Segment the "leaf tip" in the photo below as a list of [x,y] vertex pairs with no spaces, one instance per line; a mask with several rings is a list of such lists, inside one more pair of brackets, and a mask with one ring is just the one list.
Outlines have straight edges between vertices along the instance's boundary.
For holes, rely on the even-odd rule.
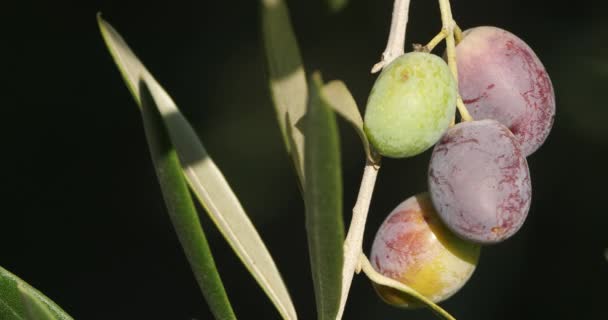
[[103,19],[101,10],[96,13],[96,18],[98,26],[102,31],[103,33],[103,30],[106,26],[107,22]]
[[310,77],[312,84],[314,84],[321,92],[321,89],[323,85],[323,81],[321,72],[318,70],[314,70]]

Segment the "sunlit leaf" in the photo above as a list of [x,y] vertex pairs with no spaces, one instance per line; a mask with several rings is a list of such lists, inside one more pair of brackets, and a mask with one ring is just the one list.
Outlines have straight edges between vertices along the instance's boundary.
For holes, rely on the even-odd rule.
[[297,319],[296,313],[287,290],[272,258],[259,235],[243,209],[239,201],[220,171],[207,153],[192,127],[183,116],[171,98],[132,52],[123,39],[109,24],[99,17],[99,24],[105,41],[114,59],[137,103],[141,108],[141,95],[139,82],[145,83],[155,104],[161,114],[169,135],[181,164],[183,172],[190,187],[198,198],[222,234],[249,271],[269,297],[284,319]]
[[331,108],[353,126],[360,138],[368,158],[374,162],[373,156],[368,139],[364,131],[362,116],[352,95],[344,83],[338,80],[334,80],[326,84],[323,88],[323,97]]
[[304,137],[302,131],[296,127],[306,112],[308,90],[305,73],[297,42],[291,24],[287,7],[283,0],[261,0],[262,6],[262,22],[263,36],[269,72],[271,94],[286,147],[291,157],[302,188],[305,182],[304,171]]
[[375,270],[365,255],[361,253],[360,259],[362,271],[368,276],[368,278],[377,284],[395,289],[408,295],[415,300],[431,309],[434,313],[442,318],[449,320],[455,320],[455,318],[442,308],[425,297],[410,287],[402,283],[391,278],[386,277]]
[[158,108],[145,82],[141,81],[139,88],[142,114],[146,135],[152,158],[168,212],[181,244],[185,252],[201,290],[216,319],[236,319],[215,264],[212,253],[209,247],[187,185],[183,175],[180,163]]
[[39,320],[73,320],[70,316],[51,300],[16,276],[0,266],[0,319],[5,320],[28,320],[32,319]]
[[49,307],[36,297],[33,292],[24,287],[21,283],[18,286],[26,312],[26,318],[30,320],[58,320]]
[[321,99],[322,81],[319,73],[315,73],[310,80],[308,109],[303,124],[305,138],[305,174],[306,184],[304,190],[304,195],[306,211],[306,224],[311,264],[317,304],[318,319],[335,319],[339,308],[342,277],[344,230],[342,216],[342,178],[340,156],[340,146],[335,114]]

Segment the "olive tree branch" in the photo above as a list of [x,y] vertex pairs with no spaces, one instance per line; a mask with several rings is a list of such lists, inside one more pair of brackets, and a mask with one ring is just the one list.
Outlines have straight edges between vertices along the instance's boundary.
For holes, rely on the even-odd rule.
[[395,0],[393,10],[390,31],[386,48],[381,57],[381,61],[375,64],[370,73],[377,73],[385,66],[404,53],[405,37],[409,13],[410,0]]
[[360,271],[360,256],[362,253],[362,244],[365,227],[373,191],[380,166],[379,161],[373,162],[368,159],[365,166],[362,180],[357,200],[353,209],[353,213],[347,236],[344,245],[344,262],[342,276],[342,281],[341,300],[339,312],[336,318],[338,320],[342,317],[355,271]]
[[[342,318],[355,271],[360,272],[360,256],[362,252],[362,245],[365,228],[373,191],[380,166],[380,156],[373,160],[367,159],[357,200],[353,209],[353,213],[344,246],[344,253],[340,307],[336,319],[339,320]],[[375,73],[381,70],[385,66],[404,53],[404,49],[405,37],[409,12],[410,0],[395,0],[393,10],[389,36],[386,48],[381,57],[381,61],[374,65],[371,72]]]

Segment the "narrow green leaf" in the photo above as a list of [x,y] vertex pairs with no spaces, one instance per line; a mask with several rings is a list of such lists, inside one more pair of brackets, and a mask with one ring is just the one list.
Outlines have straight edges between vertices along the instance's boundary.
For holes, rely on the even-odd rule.
[[391,278],[389,278],[377,272],[373,267],[365,255],[362,252],[360,258],[361,269],[368,277],[372,281],[380,285],[389,287],[400,291],[408,295],[412,298],[416,300],[421,304],[426,306],[434,312],[438,316],[447,320],[455,320],[455,318],[442,308],[410,287]]
[[51,300],[19,278],[0,266],[0,319],[5,320],[63,320],[73,320],[70,316]]
[[146,84],[142,80],[139,87],[142,114],[146,135],[152,158],[165,202],[171,220],[202,292],[216,319],[236,319],[216,266],[201,224],[181,169],[178,157],[173,146],[158,108]]
[[335,12],[337,12],[341,10],[348,4],[348,0],[327,0],[328,8],[329,6],[330,11]]
[[364,125],[362,117],[357,105],[352,95],[344,83],[338,80],[334,80],[326,84],[323,88],[323,97],[328,105],[343,118],[353,126],[360,138],[364,147],[366,155],[373,163],[375,161],[370,144],[364,130]]
[[245,266],[268,296],[284,319],[297,319],[294,307],[286,287],[268,250],[241,205],[239,201],[222,174],[208,154],[191,126],[181,113],[171,98],[138,59],[115,29],[98,16],[98,20],[101,31],[107,46],[124,78],[137,103],[141,107],[140,81],[145,83],[156,106],[161,114],[171,141],[175,149],[188,184],[220,231]]
[[307,84],[304,70],[295,36],[291,24],[286,4],[281,0],[262,0],[262,22],[264,42],[269,69],[271,94],[284,140],[295,167],[304,197],[306,209],[306,221],[311,264],[319,319],[335,319],[338,312],[340,297],[344,233],[342,219],[342,191],[338,136],[333,112],[325,106],[320,97],[322,83],[318,74]]
[[262,6],[262,22],[263,36],[269,72],[271,94],[274,104],[279,124],[288,152],[291,157],[302,188],[304,187],[304,135],[296,126],[305,114],[308,92],[305,73],[297,42],[290,21],[288,9],[283,0],[261,0]]
[[27,319],[32,320],[59,320],[52,312],[49,307],[37,298],[31,291],[26,288],[20,283],[18,286],[26,311]]
[[303,125],[305,138],[305,174],[306,182],[304,193],[306,212],[306,225],[318,314],[318,319],[335,319],[338,313],[341,295],[344,231],[342,216],[342,179],[338,130],[334,113],[323,101],[321,97],[321,92],[323,84],[319,73],[315,73],[310,80],[308,110]]

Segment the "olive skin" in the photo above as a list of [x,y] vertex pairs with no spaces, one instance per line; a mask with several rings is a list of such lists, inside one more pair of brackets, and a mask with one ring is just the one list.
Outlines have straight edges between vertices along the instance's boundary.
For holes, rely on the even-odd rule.
[[364,121],[364,129],[371,143],[380,155],[395,158],[413,157],[432,147],[447,129],[455,113],[457,90],[456,82],[447,64],[439,57],[430,53],[416,52],[409,52],[397,58],[385,68],[377,79],[369,96]]
[[527,217],[531,202],[532,188],[528,165],[515,136],[502,124],[494,120],[481,120],[460,123],[451,128],[435,146],[429,163],[428,184],[433,204],[445,225],[461,238],[482,244],[492,244],[501,242],[511,237],[520,229]]
[[545,142],[552,128],[556,111],[555,95],[551,80],[545,68],[533,50],[521,39],[506,30],[490,26],[474,27],[465,31],[463,40],[456,46],[456,57],[459,81],[459,92],[471,116],[476,120],[493,119],[502,123],[514,134],[525,156],[531,155]]
[[[478,262],[480,251],[480,246],[457,237],[447,228],[443,224],[439,218],[433,206],[428,193],[423,193],[409,198],[396,207],[385,220],[379,229],[375,237],[370,256],[372,266],[380,273],[401,282],[415,290],[435,303],[440,302],[450,297],[466,283],[472,274]],[[394,289],[378,285],[374,286],[382,299],[388,303],[402,308],[414,308],[422,306],[407,295]]]

